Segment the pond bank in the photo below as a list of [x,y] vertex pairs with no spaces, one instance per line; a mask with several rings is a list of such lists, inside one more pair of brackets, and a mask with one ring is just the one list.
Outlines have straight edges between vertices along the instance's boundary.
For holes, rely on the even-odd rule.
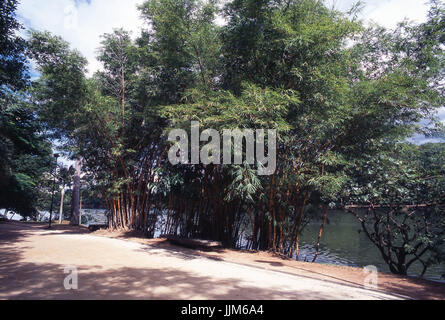
[[[364,269],[355,267],[302,262],[297,261],[266,252],[254,252],[226,249],[211,252],[199,251],[174,246],[170,244],[164,239],[145,239],[135,232],[126,232],[101,230],[94,233],[94,235],[122,239],[169,249],[181,252],[193,252],[203,256],[224,261],[243,264],[262,268],[269,270],[275,270],[303,276],[319,280],[331,281],[335,283],[352,285],[363,288],[365,280],[369,273],[364,272]],[[387,273],[378,272],[378,290],[388,293],[407,297],[418,300],[445,300],[445,284],[423,279],[395,275]]]

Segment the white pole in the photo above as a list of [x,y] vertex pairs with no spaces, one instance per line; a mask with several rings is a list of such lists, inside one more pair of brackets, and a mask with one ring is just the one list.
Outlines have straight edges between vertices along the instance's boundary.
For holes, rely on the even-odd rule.
[[79,216],[79,225],[82,225],[82,194],[80,194],[80,201]]
[[62,224],[63,218],[63,210],[64,200],[65,188],[63,185],[61,192],[61,200],[59,214],[59,224]]

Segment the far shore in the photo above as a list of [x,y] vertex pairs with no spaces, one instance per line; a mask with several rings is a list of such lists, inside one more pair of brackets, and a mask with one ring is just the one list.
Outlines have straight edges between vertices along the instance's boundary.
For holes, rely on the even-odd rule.
[[[272,271],[271,277],[281,276],[295,277],[295,283],[312,283],[321,287],[305,297],[312,299],[367,299],[365,284],[366,274],[363,269],[350,267],[300,262],[265,252],[251,252],[222,249],[208,252],[184,248],[170,244],[166,239],[145,239],[136,233],[101,230],[92,233],[87,228],[54,224],[51,230],[46,229],[47,224],[35,223],[0,222],[0,252],[4,259],[0,264],[0,299],[40,299],[40,294],[29,289],[37,286],[32,280],[39,281],[48,277],[48,266],[66,263],[80,265],[82,269],[88,270],[88,277],[94,279],[104,274],[110,274],[107,284],[115,289],[117,293],[93,283],[97,295],[92,291],[68,293],[55,288],[56,282],[48,288],[49,292],[55,289],[53,298],[94,299],[98,298],[129,299],[226,299],[222,293],[238,287],[239,295],[231,297],[235,299],[267,299],[266,292],[270,291],[270,299],[304,299],[303,291],[295,290],[295,296],[289,288],[281,291],[274,287],[273,280],[269,285],[267,277]],[[368,291],[370,297],[378,299],[388,299],[445,300],[445,284],[426,280],[383,273],[379,273],[377,292]],[[198,275],[202,275],[209,271],[202,266],[210,262],[213,268],[221,266],[218,276],[227,272],[227,278],[240,275],[231,274],[228,270],[240,268],[251,268],[252,272],[263,272],[260,287],[264,288],[264,296],[252,287],[243,286],[235,281],[230,282],[226,279],[208,279],[215,282],[215,287],[221,286],[221,290],[214,293],[212,287],[208,287],[208,295],[204,294],[208,284],[200,281]],[[136,268],[134,272],[145,276],[146,285],[156,291],[130,291],[125,287],[134,275],[129,273],[130,280],[115,275],[111,270]],[[175,257],[177,261],[170,272],[162,272],[164,262],[167,266]],[[351,295],[334,294],[336,289],[350,291]],[[117,246],[115,253],[105,252],[110,245]],[[202,285],[200,293],[195,292],[190,288]],[[156,273],[167,282],[151,278]],[[32,270],[44,272],[44,275],[33,275]],[[189,264],[189,260],[195,261],[197,275],[194,274],[194,264]],[[95,255],[110,254],[101,260]],[[189,276],[178,277],[187,270]],[[141,248],[148,248],[141,257]],[[174,279],[173,286],[167,284]],[[185,288],[183,292],[178,292],[179,288]],[[81,250],[81,245],[85,245],[85,250]],[[127,252],[122,248],[129,246]],[[173,271],[177,266],[178,274]],[[189,283],[194,277],[196,282]]]

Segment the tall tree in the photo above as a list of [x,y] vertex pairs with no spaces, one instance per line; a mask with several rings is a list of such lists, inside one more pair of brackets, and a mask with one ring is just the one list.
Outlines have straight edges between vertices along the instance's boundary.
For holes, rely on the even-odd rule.
[[[84,111],[87,104],[88,89],[85,74],[87,61],[76,51],[70,49],[68,44],[59,37],[55,37],[47,32],[31,32],[31,36],[28,42],[29,54],[37,63],[41,76],[33,85],[32,99],[35,101],[40,119],[50,131],[53,139],[57,139],[65,144],[65,149],[75,157],[79,157],[79,146],[75,144],[76,140],[75,134],[79,129],[85,116]],[[79,205],[75,202],[72,223],[77,224],[80,216]],[[80,185],[77,180],[74,186],[76,195],[80,195]],[[79,197],[73,197],[74,201],[80,201]]]
[[16,34],[22,27],[16,18],[15,11],[19,1],[9,0],[0,2],[0,207],[15,211],[23,216],[35,216],[38,197],[38,192],[37,188],[44,174],[51,165],[50,156],[51,152],[50,147],[41,125],[36,118],[35,110],[29,102],[28,96],[23,90],[27,88],[29,78],[26,63],[26,42]]

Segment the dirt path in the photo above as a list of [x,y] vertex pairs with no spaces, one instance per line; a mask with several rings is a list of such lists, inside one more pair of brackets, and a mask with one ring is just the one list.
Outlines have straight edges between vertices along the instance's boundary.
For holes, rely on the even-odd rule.
[[[0,225],[0,299],[195,299],[199,300],[210,299],[230,300],[247,299],[398,299],[402,296],[376,291],[366,290],[354,284],[341,283],[275,270],[247,264],[222,261],[215,256],[197,254],[187,250],[175,250],[171,248],[86,234],[79,234],[79,230],[45,230],[40,227],[9,223]],[[64,269],[68,266],[76,266],[79,271],[79,290],[68,291],[62,286],[65,276]]]

